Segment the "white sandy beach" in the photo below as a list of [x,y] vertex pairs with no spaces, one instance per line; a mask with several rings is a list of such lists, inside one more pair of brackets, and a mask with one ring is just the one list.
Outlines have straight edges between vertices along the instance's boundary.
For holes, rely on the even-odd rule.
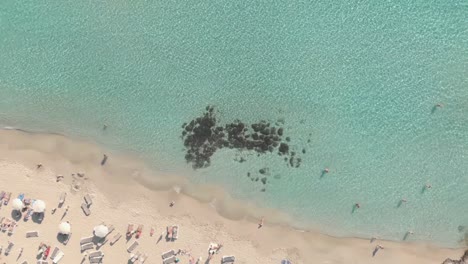
[[[257,224],[244,216],[222,217],[228,213],[219,212],[208,203],[214,196],[206,194],[206,204],[183,194],[190,191],[190,184],[178,177],[145,177],[150,174],[140,162],[104,151],[92,144],[55,135],[32,134],[18,131],[0,130],[0,191],[12,192],[12,199],[23,193],[28,198],[40,199],[46,201],[47,209],[43,222],[39,224],[30,220],[25,223],[21,218],[13,235],[9,236],[5,233],[0,233],[0,245],[5,249],[9,240],[15,244],[9,256],[0,255],[0,263],[20,263],[24,260],[35,264],[38,246],[42,241],[59,248],[66,254],[60,263],[89,263],[87,259],[83,262],[79,244],[80,238],[92,235],[93,227],[103,222],[116,228],[110,237],[119,232],[124,236],[112,246],[108,243],[99,248],[105,255],[102,263],[127,263],[129,256],[125,234],[128,223],[145,225],[136,251],[148,254],[148,260],[144,263],[162,263],[161,254],[169,250],[185,250],[196,259],[202,257],[205,264],[210,242],[223,243],[223,247],[209,263],[219,263],[223,255],[234,255],[237,263],[266,263],[279,264],[285,257],[295,264],[304,263],[331,264],[408,263],[440,264],[447,258],[459,259],[464,250],[444,249],[420,243],[401,243],[377,240],[371,244],[369,240],[349,238],[334,238],[315,232],[301,232],[271,223],[267,217],[262,228],[258,229]],[[66,247],[57,240],[58,225],[63,221],[70,221],[72,228],[72,236]],[[175,242],[157,241],[161,233],[171,224],[180,226],[179,237]],[[80,207],[86,194],[92,196],[91,215],[86,217]],[[68,192],[64,206],[52,214],[52,208],[57,207],[61,192]],[[11,217],[12,209],[11,204],[0,208],[0,217]],[[39,238],[26,238],[25,232],[39,230]],[[385,247],[373,257],[372,252],[378,243]],[[189,255],[179,255],[180,263],[189,263]],[[104,167],[100,165],[104,152],[110,157]],[[56,182],[56,175],[64,175],[63,180]],[[66,216],[61,219],[67,205],[70,209]],[[174,185],[182,189],[181,195],[174,190]],[[273,212],[259,210],[260,214],[268,215]],[[150,237],[151,226],[155,228],[155,235]],[[25,249],[18,260],[19,248]],[[174,207],[168,207],[172,200],[176,201]],[[39,169],[35,168],[38,163],[44,166]],[[84,173],[84,177],[77,176],[77,173]]]

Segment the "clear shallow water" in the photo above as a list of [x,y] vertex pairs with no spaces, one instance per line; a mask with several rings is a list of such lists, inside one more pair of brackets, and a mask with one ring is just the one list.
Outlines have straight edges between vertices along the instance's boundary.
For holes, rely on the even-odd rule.
[[[63,1],[52,3],[6,0],[0,7],[0,118],[2,125],[34,130],[57,132],[92,139],[110,147],[136,153],[161,170],[185,173],[195,182],[219,183],[235,197],[284,210],[296,217],[298,225],[312,225],[334,235],[372,237],[401,240],[408,229],[416,233],[409,239],[428,240],[445,246],[456,246],[461,236],[456,227],[468,224],[468,58],[468,5],[463,1],[413,1],[411,5],[354,1],[327,3],[271,3],[239,1],[218,1],[191,3],[176,1],[142,1],[135,3],[124,1]],[[232,160],[238,153],[229,150],[217,153],[210,168],[192,173],[185,163],[180,133],[182,124],[199,115],[208,103],[217,106],[221,120],[228,122],[236,118],[249,122],[285,118],[287,132],[296,150],[307,148],[301,167],[293,170],[285,167],[275,154],[259,157],[245,153],[248,161],[241,164]],[[280,179],[271,178],[264,193],[260,192],[261,184],[253,184],[246,176],[247,171],[253,173],[263,166],[269,167],[273,175],[280,175]],[[421,189],[427,181],[434,187],[422,195]],[[360,201],[362,208],[351,215],[352,205]],[[332,172],[320,179],[321,170],[328,166]],[[409,202],[397,209],[398,202],[404,196]],[[431,111],[435,103],[444,103],[444,108]],[[110,127],[105,133],[100,130],[104,122]]]

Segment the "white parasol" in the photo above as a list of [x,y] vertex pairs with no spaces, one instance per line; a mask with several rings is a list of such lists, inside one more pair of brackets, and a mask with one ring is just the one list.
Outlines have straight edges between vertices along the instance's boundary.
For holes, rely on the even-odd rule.
[[44,201],[40,200],[36,200],[33,204],[32,207],[34,212],[37,213],[41,213],[45,211],[46,206]]
[[94,228],[94,235],[97,237],[104,238],[109,232],[108,227],[104,225],[99,225]]
[[12,202],[12,206],[14,210],[22,210],[24,207],[24,205],[22,201],[18,198],[14,199]]
[[71,230],[71,225],[67,222],[62,222],[59,226],[59,233],[67,235],[70,234]]

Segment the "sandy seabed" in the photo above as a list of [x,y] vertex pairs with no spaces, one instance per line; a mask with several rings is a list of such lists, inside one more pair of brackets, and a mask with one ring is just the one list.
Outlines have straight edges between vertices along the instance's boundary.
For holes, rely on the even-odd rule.
[[[178,256],[180,263],[189,263],[190,255],[195,259],[202,257],[202,264],[207,260],[209,243],[223,243],[221,250],[208,263],[220,263],[222,256],[234,255],[237,263],[265,263],[280,264],[282,259],[288,259],[294,264],[326,264],[409,263],[440,264],[448,257],[458,260],[464,249],[445,249],[422,243],[402,243],[377,240],[372,243],[368,240],[352,238],[335,238],[312,231],[304,232],[271,222],[270,218],[281,218],[280,214],[266,209],[252,207],[247,210],[250,214],[230,213],[221,206],[212,206],[216,197],[218,205],[229,199],[216,188],[207,186],[197,188],[206,191],[203,199],[195,199],[188,195],[194,187],[181,177],[150,171],[142,162],[122,155],[109,153],[92,144],[58,135],[29,133],[15,130],[1,130],[0,135],[0,191],[12,192],[12,200],[22,193],[28,198],[39,199],[46,202],[47,208],[42,222],[19,220],[15,232],[10,236],[6,233],[0,233],[0,244],[3,248],[0,263],[22,263],[25,259],[30,263],[36,263],[36,253],[41,242],[60,249],[65,255],[59,263],[88,263],[80,249],[80,238],[93,236],[93,228],[102,223],[116,227],[110,238],[119,232],[124,236],[113,246],[108,242],[99,249],[104,253],[103,263],[127,263],[130,255],[126,249],[135,239],[126,240],[125,235],[128,223],[144,225],[142,236],[138,239],[140,245],[133,251],[148,255],[147,263],[162,263],[161,253],[172,249],[187,252]],[[72,237],[66,246],[58,240],[58,225],[63,221],[69,221],[72,226]],[[179,225],[179,239],[169,242],[164,239],[156,242],[169,225]],[[91,215],[86,217],[80,207],[86,194],[92,197],[93,203],[90,207]],[[9,204],[0,208],[0,217],[12,217],[12,206]],[[256,216],[267,215],[264,226],[259,230]],[[65,204],[58,209],[59,196],[63,191],[67,193]],[[39,231],[39,238],[26,238],[27,231]],[[10,240],[14,245],[8,257],[3,253]],[[101,160],[105,152],[109,157],[105,165],[101,167]],[[384,247],[373,256],[373,252],[378,243]],[[154,236],[150,236],[151,227],[155,229]],[[171,201],[175,202],[174,207],[168,207]],[[61,181],[57,181],[57,175],[62,175]],[[18,256],[22,247],[24,252]],[[37,170],[37,164],[43,165]],[[53,215],[52,208],[57,208]],[[67,206],[69,211],[64,215]]]

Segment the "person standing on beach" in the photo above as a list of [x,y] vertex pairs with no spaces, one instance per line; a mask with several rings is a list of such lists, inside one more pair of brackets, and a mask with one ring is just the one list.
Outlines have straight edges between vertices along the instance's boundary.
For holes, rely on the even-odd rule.
[[258,225],[258,229],[262,228],[264,224],[264,217],[262,217]]

